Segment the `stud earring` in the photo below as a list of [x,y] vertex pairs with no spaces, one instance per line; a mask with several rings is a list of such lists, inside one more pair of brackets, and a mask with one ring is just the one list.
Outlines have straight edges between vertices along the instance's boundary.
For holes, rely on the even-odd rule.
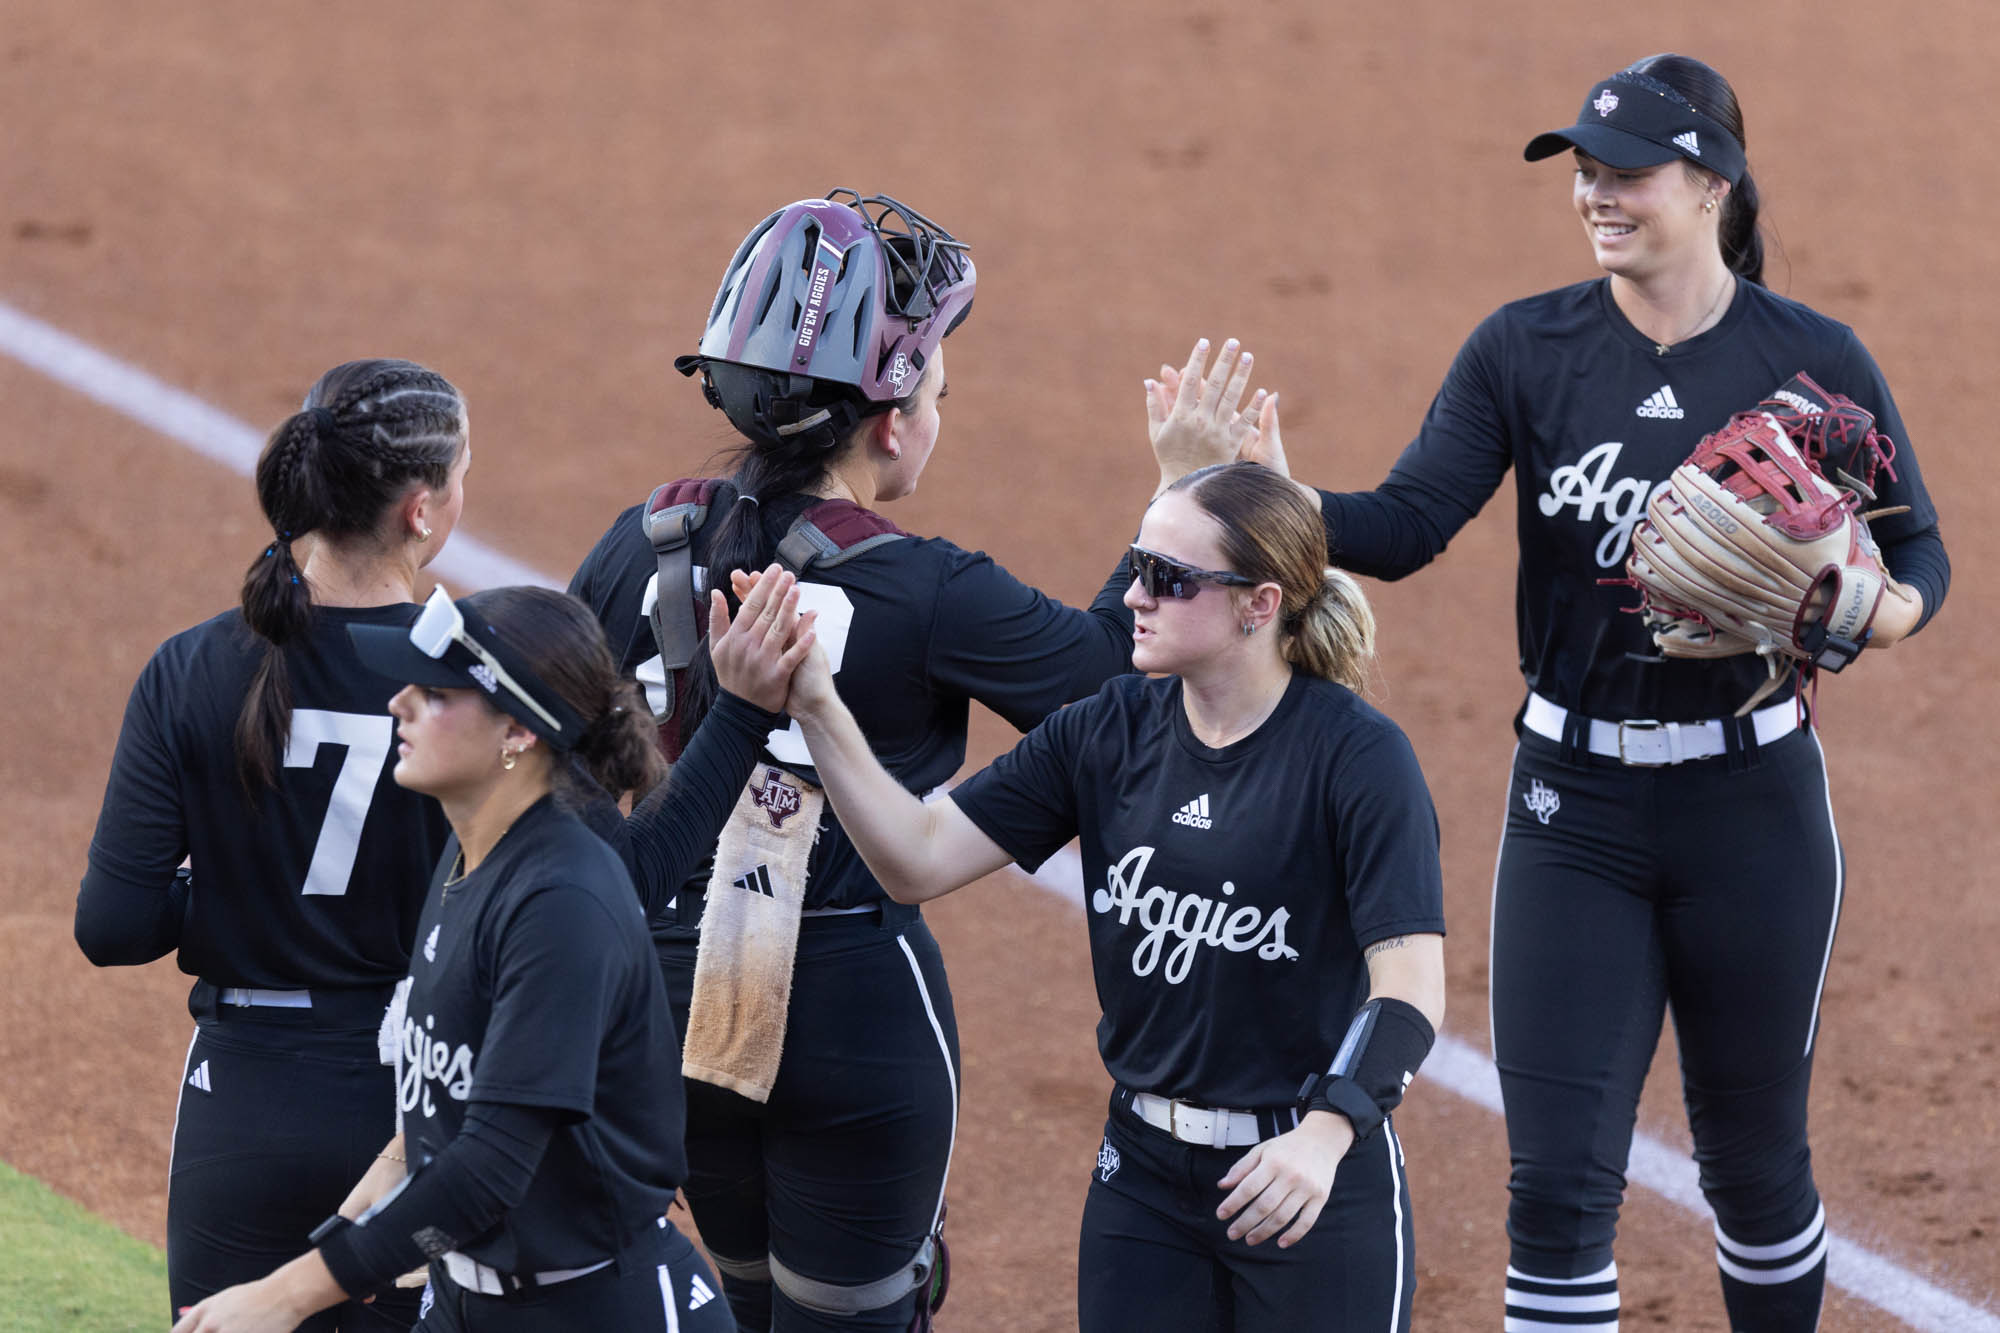
[[426,525],[420,525],[417,535],[420,541],[428,541],[432,535],[432,530]]
[[501,754],[501,763],[504,770],[511,771],[515,768],[520,754],[518,749],[503,747]]
[[1717,206],[1717,201],[1711,197],[1704,202],[1702,206],[1704,212],[1712,213]]

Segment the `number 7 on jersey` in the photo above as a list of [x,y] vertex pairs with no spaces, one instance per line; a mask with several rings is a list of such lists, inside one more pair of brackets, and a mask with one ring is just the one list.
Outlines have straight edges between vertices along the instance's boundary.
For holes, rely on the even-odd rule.
[[312,767],[321,744],[343,745],[346,751],[315,846],[302,893],[308,895],[345,896],[357,854],[359,838],[394,735],[394,722],[390,716],[351,714],[312,709],[294,709],[284,762],[286,767]]

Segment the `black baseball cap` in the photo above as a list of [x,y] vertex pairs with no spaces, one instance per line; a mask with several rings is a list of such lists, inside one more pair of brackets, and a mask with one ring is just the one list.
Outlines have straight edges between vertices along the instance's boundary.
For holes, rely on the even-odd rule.
[[416,621],[406,630],[393,626],[349,624],[347,633],[364,665],[393,682],[445,688],[474,688],[558,751],[573,749],[586,728],[582,719],[552,690],[536,677],[525,661],[480,614],[470,598],[454,602],[441,586],[435,588]]
[[1626,71],[1596,84],[1586,99],[1574,126],[1537,135],[1524,149],[1525,160],[1536,161],[1576,148],[1610,167],[1629,170],[1659,165],[1679,157],[1710,169],[1734,185],[1739,182],[1747,166],[1743,147],[1725,127],[1697,110],[1665,83],[1646,75]]

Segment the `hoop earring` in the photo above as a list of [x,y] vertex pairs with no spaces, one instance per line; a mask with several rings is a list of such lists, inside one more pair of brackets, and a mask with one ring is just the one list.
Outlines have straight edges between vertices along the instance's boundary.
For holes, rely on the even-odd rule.
[[501,763],[504,770],[511,771],[515,768],[521,751],[513,748],[503,747],[501,751]]
[[1246,637],[1253,635],[1255,631],[1255,625],[1245,621],[1241,626],[1242,634]]

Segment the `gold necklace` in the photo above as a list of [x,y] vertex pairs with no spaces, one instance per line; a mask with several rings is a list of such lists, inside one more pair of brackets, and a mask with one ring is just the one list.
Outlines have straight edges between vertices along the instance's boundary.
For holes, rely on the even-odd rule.
[[1735,278],[1732,274],[1706,312],[1687,332],[1672,342],[1654,341],[1656,355],[1664,356],[1675,346],[1695,336],[1707,326],[1709,320],[1723,304],[1727,296],[1733,292],[1735,285]]
[[441,897],[447,895],[450,889],[463,881],[467,873],[464,868],[464,854],[462,847],[456,859],[441,888]]

